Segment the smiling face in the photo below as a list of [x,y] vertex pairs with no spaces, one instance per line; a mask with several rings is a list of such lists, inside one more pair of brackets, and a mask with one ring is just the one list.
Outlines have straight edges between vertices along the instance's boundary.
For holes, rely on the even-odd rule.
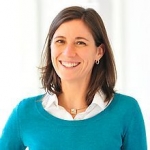
[[96,47],[94,39],[90,31],[87,26],[86,26],[82,20],[73,20],[64,23],[59,26],[54,35],[51,44],[51,57],[54,68],[56,72],[61,79],[61,81],[76,81],[82,82],[80,81],[89,82],[93,66],[95,62],[95,60],[99,60],[103,55],[103,50],[102,46]]

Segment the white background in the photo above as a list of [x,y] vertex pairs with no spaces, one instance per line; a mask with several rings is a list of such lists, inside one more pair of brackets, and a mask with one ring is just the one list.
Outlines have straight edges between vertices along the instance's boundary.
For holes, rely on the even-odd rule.
[[40,62],[41,53],[44,43],[51,21],[62,8],[72,5],[78,5],[86,7],[92,7],[96,9],[103,19],[114,51],[118,73],[118,78],[116,87],[117,91],[135,97],[138,101],[141,107],[145,121],[148,143],[150,143],[150,87],[149,89],[150,81],[150,28],[150,1],[148,0],[112,0],[81,0],[70,0],[12,0],[2,0],[0,3],[0,133],[11,111],[19,101],[26,97],[40,94],[44,92],[41,88],[41,84],[39,79],[40,73],[37,67],[39,66]]

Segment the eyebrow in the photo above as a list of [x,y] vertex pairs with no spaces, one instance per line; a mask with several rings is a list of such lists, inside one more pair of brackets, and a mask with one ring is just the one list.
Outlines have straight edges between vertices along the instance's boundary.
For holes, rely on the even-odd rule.
[[89,40],[83,37],[77,37],[74,39],[80,39],[78,40],[82,39],[88,41],[89,41]]
[[54,39],[61,38],[66,38],[63,36],[58,36],[54,37]]
[[[89,40],[83,37],[76,37],[75,39],[79,40],[83,39],[84,40],[89,41]],[[57,36],[55,37],[54,38],[54,39],[61,38],[66,39],[66,37],[62,36]]]

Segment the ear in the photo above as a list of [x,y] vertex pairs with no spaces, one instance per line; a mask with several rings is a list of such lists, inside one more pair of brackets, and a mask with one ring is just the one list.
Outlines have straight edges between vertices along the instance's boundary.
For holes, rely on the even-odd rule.
[[102,44],[98,47],[97,46],[97,51],[96,60],[100,60],[103,56],[105,52],[105,46],[106,45]]

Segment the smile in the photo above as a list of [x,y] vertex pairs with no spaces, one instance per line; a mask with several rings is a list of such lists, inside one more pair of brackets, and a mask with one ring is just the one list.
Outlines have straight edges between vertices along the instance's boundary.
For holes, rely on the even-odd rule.
[[70,68],[78,66],[80,63],[78,62],[70,62],[60,61],[61,64],[65,67]]

